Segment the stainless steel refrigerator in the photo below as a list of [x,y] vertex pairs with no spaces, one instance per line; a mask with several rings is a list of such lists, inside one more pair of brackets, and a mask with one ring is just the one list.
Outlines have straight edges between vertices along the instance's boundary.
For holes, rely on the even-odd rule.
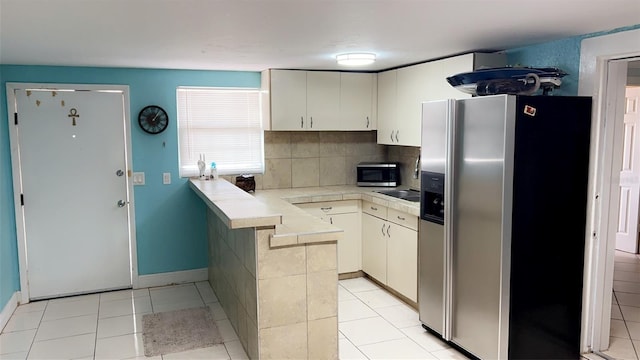
[[590,134],[591,122],[591,97],[576,97],[495,95],[459,100],[446,100],[423,103],[421,162],[421,217],[419,231],[419,315],[424,327],[472,356],[483,359],[579,359],[580,343]]

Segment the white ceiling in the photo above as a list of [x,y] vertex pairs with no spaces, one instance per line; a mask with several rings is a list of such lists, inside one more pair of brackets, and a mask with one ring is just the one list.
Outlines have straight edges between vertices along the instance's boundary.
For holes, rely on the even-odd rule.
[[0,64],[95,66],[186,69],[239,70],[259,71],[270,68],[327,69],[349,69],[335,65],[335,55],[342,52],[365,51],[377,53],[379,59],[372,65],[357,70],[379,70],[476,50],[503,50],[583,34],[640,24],[640,0],[325,0],[0,0]]

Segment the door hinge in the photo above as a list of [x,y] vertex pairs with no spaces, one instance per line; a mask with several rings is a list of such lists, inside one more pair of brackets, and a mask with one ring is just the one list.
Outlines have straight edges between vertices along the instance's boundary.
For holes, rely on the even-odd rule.
[[24,196],[25,195],[21,194],[20,195],[21,206],[24,206]]
[[18,113],[16,113],[18,112],[14,113],[14,124],[17,125],[18,125]]

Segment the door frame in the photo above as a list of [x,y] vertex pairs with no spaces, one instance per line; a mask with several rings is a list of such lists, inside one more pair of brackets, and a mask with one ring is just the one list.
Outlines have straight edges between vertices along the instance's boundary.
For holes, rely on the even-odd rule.
[[20,295],[18,300],[21,305],[30,302],[30,293],[29,289],[26,247],[26,238],[23,209],[21,203],[21,194],[19,190],[21,186],[21,166],[19,152],[17,128],[14,124],[14,114],[17,108],[15,90],[26,89],[61,90],[104,91],[121,91],[124,97],[125,147],[125,157],[128,180],[127,188],[129,205],[128,227],[129,245],[129,259],[132,287],[137,288],[138,282],[137,249],[135,223],[135,206],[132,176],[133,171],[130,116],[129,86],[125,85],[63,84],[24,83],[7,82],[6,86],[7,94],[7,105],[11,153],[15,213],[20,282]]
[[607,348],[609,344],[611,300],[613,283],[613,267],[615,251],[615,223],[617,219],[617,196],[611,196],[611,185],[612,169],[615,159],[615,109],[608,104],[619,102],[620,92],[614,89],[626,86],[626,78],[620,83],[621,66],[626,66],[627,62],[640,55],[640,28],[582,40],[581,45],[579,84],[578,94],[582,96],[593,96],[593,102],[588,199],[585,258],[582,325],[581,352],[598,352]]

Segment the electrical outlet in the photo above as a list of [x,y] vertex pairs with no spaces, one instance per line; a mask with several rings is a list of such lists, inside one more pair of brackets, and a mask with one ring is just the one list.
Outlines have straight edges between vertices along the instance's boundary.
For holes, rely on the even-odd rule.
[[143,172],[134,172],[133,175],[133,184],[136,185],[145,185],[145,173]]
[[171,184],[171,173],[163,173],[163,184]]

